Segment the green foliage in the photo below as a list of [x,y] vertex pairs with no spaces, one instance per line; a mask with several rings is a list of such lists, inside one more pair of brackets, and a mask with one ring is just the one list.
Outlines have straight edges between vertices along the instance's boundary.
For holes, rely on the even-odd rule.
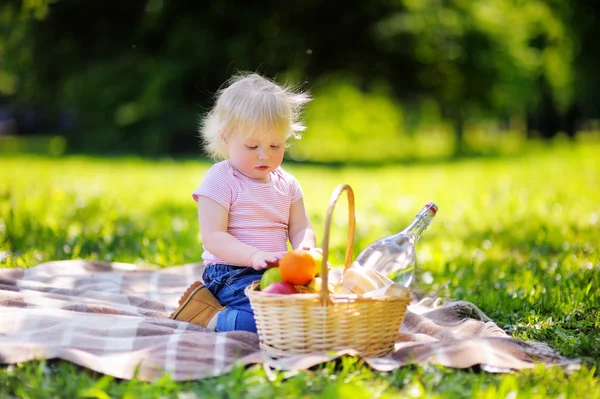
[[[388,86],[375,80],[366,90],[359,90],[356,77],[333,75],[317,81],[311,91],[315,101],[308,103],[304,116],[307,128],[301,141],[291,143],[288,156],[295,161],[305,162],[348,164],[384,164],[388,163],[447,159],[454,156],[454,132],[439,116],[439,110],[432,102],[423,102],[418,109],[403,108],[396,103]],[[525,137],[520,131],[500,129],[495,122],[480,121],[465,126],[462,139],[472,155],[506,155],[520,152],[533,143],[525,143]],[[422,115],[414,119],[414,114]]]
[[370,92],[360,92],[355,81],[338,77],[333,79],[325,79],[312,90],[315,100],[306,107],[305,118],[308,129],[302,140],[291,147],[290,154],[293,159],[323,162],[346,162],[350,161],[377,162],[411,156],[410,148],[402,132],[403,128],[402,111],[392,99],[384,86],[376,87]]
[[43,155],[58,156],[65,154],[67,144],[65,138],[61,136],[35,136],[31,137],[13,136],[6,136],[4,137],[0,137],[0,154],[16,154],[31,153]]
[[[402,135],[411,118],[428,118],[419,110],[432,102],[440,109],[443,121],[451,123],[457,139],[455,153],[470,152],[462,134],[466,124],[483,116],[497,118],[537,119],[530,129],[540,129],[547,138],[577,125],[561,119],[598,116],[595,72],[594,43],[589,34],[596,29],[589,16],[597,7],[591,2],[575,5],[565,1],[450,1],[432,0],[374,1],[355,7],[323,1],[279,2],[236,2],[217,1],[206,3],[133,0],[117,6],[102,0],[77,1],[13,0],[0,4],[0,97],[0,101],[26,108],[39,106],[57,114],[63,108],[78,113],[80,129],[66,132],[70,150],[100,153],[121,153],[162,154],[188,150],[193,145],[197,118],[212,104],[212,95],[235,70],[257,70],[280,81],[304,82],[324,96],[312,105],[309,120],[316,120],[339,144],[330,150],[335,162],[342,157],[344,148],[371,138],[371,150],[362,161],[369,162],[378,154],[385,159],[407,152],[412,145]],[[356,77],[350,82],[343,79],[337,86],[322,82],[339,75]],[[330,112],[353,115],[338,124]],[[304,158],[313,148],[298,149],[297,158]],[[94,15],[94,23],[90,25],[87,15]]]
[[[255,366],[212,379],[181,383],[172,382],[167,376],[158,382],[120,381],[81,370],[72,364],[35,362],[0,369],[0,397],[179,397],[323,397],[438,397],[442,398],[551,397],[600,397],[600,378],[597,372],[600,361],[600,326],[597,315],[600,311],[600,212],[600,161],[598,144],[574,145],[560,143],[517,156],[441,163],[359,168],[353,167],[330,168],[292,164],[287,167],[302,182],[308,212],[320,238],[330,191],[339,183],[348,183],[355,189],[357,226],[355,253],[370,242],[403,228],[426,201],[434,200],[441,209],[418,245],[418,289],[428,293],[438,292],[442,297],[470,300],[476,304],[502,328],[520,339],[545,342],[565,356],[583,359],[583,367],[577,372],[542,367],[507,375],[497,375],[468,370],[454,370],[434,366],[401,368],[390,373],[374,372],[353,357],[292,375]],[[201,251],[194,204],[190,194],[210,164],[187,161],[75,157],[53,158],[27,155],[0,158],[0,267],[28,267],[50,260],[81,258],[157,264],[164,267],[200,260]],[[339,265],[343,262],[347,222],[343,199],[334,213],[331,241],[332,264]]]
[[[571,128],[551,119],[565,114],[574,103],[574,77],[575,37],[561,14],[569,11],[568,3],[553,4],[543,1],[514,2],[509,0],[476,2],[429,0],[425,1],[403,0],[404,8],[385,17],[376,26],[375,33],[390,52],[407,54],[409,59],[418,62],[417,76],[422,97],[430,96],[440,105],[446,118],[453,122],[457,140],[455,151],[458,156],[470,151],[463,141],[464,122],[486,115],[520,117],[542,108],[547,125],[543,133],[552,138],[560,130]],[[529,126],[534,130],[543,127]]]

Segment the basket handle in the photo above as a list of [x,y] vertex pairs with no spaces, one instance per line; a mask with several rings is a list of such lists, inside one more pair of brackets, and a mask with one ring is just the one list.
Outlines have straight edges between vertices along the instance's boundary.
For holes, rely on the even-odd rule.
[[327,267],[328,263],[329,241],[331,221],[334,208],[341,194],[346,190],[348,203],[348,229],[346,253],[344,265],[344,273],[349,268],[352,261],[352,256],[354,240],[355,226],[355,217],[354,194],[352,188],[346,184],[340,184],[334,190],[330,198],[326,216],[322,248],[323,252],[322,269],[321,275],[322,281],[322,285],[320,293],[320,297],[322,305],[327,306],[329,303],[328,276],[329,271]]

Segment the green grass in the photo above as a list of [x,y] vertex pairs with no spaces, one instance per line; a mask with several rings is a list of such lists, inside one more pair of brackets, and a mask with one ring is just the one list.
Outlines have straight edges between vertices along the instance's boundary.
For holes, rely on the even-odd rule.
[[[87,371],[65,362],[32,362],[0,369],[0,397],[87,397],[94,398],[117,397],[325,397],[464,397],[493,398],[600,397],[600,289],[600,144],[574,145],[563,143],[518,156],[439,163],[361,168],[348,167],[332,168],[294,164],[286,166],[303,184],[307,208],[320,238],[324,216],[331,190],[339,183],[348,183],[355,189],[357,221],[355,252],[373,240],[403,228],[426,201],[436,201],[440,212],[418,244],[419,290],[474,302],[502,328],[521,339],[546,342],[565,356],[583,359],[583,367],[577,371],[538,368],[499,376],[473,370],[456,370],[433,366],[403,368],[390,373],[375,372],[351,357],[291,376],[280,372],[267,372],[259,366],[236,370],[219,378],[177,384],[166,377],[158,382],[120,381]],[[52,158],[40,156],[13,155],[0,158],[0,267],[30,267],[44,261],[77,258],[153,263],[165,267],[199,260],[201,253],[194,205],[190,194],[210,164],[203,162],[122,158],[112,159],[77,157]],[[346,229],[345,201],[341,200],[334,219],[331,249],[335,264],[343,259]]]

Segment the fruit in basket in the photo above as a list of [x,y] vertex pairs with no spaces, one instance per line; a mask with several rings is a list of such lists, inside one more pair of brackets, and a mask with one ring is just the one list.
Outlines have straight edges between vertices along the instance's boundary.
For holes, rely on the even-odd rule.
[[[306,284],[305,288],[311,293],[320,293],[321,290],[323,285],[323,281],[321,277],[315,277],[312,281],[307,284]],[[329,293],[333,293],[334,291],[334,285],[328,282],[327,286]]]
[[315,277],[316,273],[317,265],[314,258],[308,251],[301,249],[296,249],[285,254],[279,262],[279,267],[282,279],[295,285],[304,285],[310,282]]
[[292,283],[285,281],[277,282],[271,284],[261,291],[265,293],[276,294],[281,294],[286,295],[291,294],[295,294],[297,293],[296,289]]
[[316,277],[311,281],[306,285],[306,286],[310,292],[316,293],[320,292],[322,285],[322,280],[320,277]]
[[307,286],[303,285],[295,285],[295,289],[297,293],[312,293],[312,292]]
[[308,250],[309,254],[312,256],[315,261],[316,265],[316,276],[320,276],[322,267],[323,257],[322,253],[315,248],[311,248],[313,249]]
[[283,279],[280,272],[279,267],[274,267],[267,269],[263,274],[260,281],[260,290],[264,290],[266,287],[274,283],[283,281]]

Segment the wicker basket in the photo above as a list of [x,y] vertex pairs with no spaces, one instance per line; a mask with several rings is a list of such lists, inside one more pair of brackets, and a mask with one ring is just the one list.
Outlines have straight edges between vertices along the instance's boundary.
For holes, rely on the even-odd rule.
[[260,341],[260,347],[269,355],[276,358],[316,352],[333,351],[350,348],[357,350],[361,355],[369,357],[382,356],[392,352],[407,307],[411,299],[409,293],[401,297],[364,298],[353,294],[330,294],[327,288],[328,274],[327,266],[330,227],[333,210],[338,199],[343,192],[347,192],[349,213],[349,225],[345,263],[345,271],[351,264],[355,223],[353,190],[347,185],[339,185],[332,194],[326,216],[323,242],[322,287],[320,293],[304,293],[292,295],[281,295],[259,292],[259,282],[255,282],[246,288],[245,292],[249,299],[254,312]]

